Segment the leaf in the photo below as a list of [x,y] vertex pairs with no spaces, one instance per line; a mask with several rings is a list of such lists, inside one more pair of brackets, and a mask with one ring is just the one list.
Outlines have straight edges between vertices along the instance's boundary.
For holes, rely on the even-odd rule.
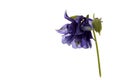
[[92,24],[94,28],[94,30],[100,34],[101,30],[102,30],[102,26],[101,21],[102,23],[101,19],[97,18],[94,18],[92,22]]

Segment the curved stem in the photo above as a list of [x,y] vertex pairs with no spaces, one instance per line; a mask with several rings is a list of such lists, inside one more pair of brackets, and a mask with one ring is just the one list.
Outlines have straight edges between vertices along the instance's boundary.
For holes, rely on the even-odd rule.
[[95,41],[96,47],[97,57],[98,63],[99,75],[101,78],[101,72],[100,59],[99,52],[97,40],[96,35],[94,30],[93,29],[93,33]]

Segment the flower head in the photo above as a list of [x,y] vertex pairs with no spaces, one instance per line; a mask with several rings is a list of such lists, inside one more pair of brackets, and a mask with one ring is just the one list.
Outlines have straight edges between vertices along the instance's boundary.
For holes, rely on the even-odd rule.
[[90,48],[92,47],[91,40],[92,39],[93,39],[91,31],[93,29],[92,22],[93,20],[87,17],[81,16],[83,15],[77,16],[69,17],[65,11],[64,17],[66,17],[64,18],[70,21],[71,23],[66,24],[64,25],[58,30],[56,31],[58,32],[62,34],[63,34],[62,39],[62,43],[65,44],[72,45],[73,48]]

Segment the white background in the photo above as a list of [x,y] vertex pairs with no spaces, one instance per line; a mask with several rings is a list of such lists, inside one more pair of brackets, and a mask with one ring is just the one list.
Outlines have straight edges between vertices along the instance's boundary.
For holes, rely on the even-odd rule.
[[[119,80],[120,78],[120,43],[119,35],[120,33],[120,23],[119,0],[1,0],[0,3],[0,80]],[[97,60],[94,41],[93,43],[92,41],[93,47],[90,49],[74,49],[70,46],[64,45],[61,42],[61,35],[54,30],[58,29],[66,23],[70,23],[68,21],[64,19],[64,11],[67,10],[69,16],[75,15],[77,14],[81,14],[85,16],[89,13],[92,18],[92,14],[95,13],[97,17],[102,17],[103,25],[103,29],[100,36],[97,35],[98,40],[99,44],[100,54],[102,73],[102,78],[100,79],[99,77],[97,64]]]

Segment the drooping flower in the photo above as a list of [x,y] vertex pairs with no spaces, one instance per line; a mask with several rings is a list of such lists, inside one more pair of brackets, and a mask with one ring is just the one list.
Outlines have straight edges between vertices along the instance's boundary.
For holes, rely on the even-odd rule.
[[[79,16],[80,15],[69,17],[65,11],[64,17],[66,17],[64,18],[70,21],[70,23],[68,23],[63,26],[58,30],[56,31],[58,32],[62,34],[63,34],[62,37],[62,43],[65,44],[72,45],[73,48],[86,48],[84,49],[90,48],[92,47],[91,40],[91,38],[92,40],[94,35],[94,39],[96,47],[97,58],[98,64],[99,75],[101,78],[102,73],[101,75],[102,71],[101,73],[100,59],[98,45],[96,35],[96,33],[99,33],[100,35],[102,28],[102,23],[101,18],[95,18],[95,15],[93,15],[93,19],[89,18],[89,15],[88,15],[85,17],[81,15]],[[91,32],[91,31],[93,32],[93,37]]]
[[73,48],[90,48],[92,47],[91,40],[92,38],[93,40],[93,37],[91,31],[93,29],[92,22],[93,20],[88,17],[81,16],[83,15],[70,17],[66,14],[68,13],[66,11],[64,15],[65,19],[66,19],[70,21],[70,23],[66,24],[58,30],[56,31],[58,32],[62,34],[63,34],[62,37],[62,43],[65,44],[72,45]]

